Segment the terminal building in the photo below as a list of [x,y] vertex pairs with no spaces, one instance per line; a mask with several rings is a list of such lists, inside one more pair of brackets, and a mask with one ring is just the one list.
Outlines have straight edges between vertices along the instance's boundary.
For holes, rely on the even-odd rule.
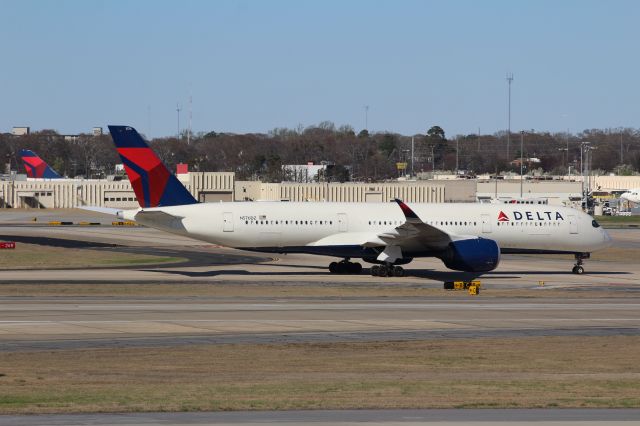
[[[236,181],[234,172],[189,172],[179,167],[177,177],[193,195],[195,199],[205,202],[254,201],[327,202],[388,202],[398,198],[410,203],[477,202],[524,202],[537,203],[543,199],[545,204],[581,207],[583,184],[580,180],[526,180],[522,182],[522,198],[520,179],[503,180],[489,179],[447,179],[367,183],[298,183],[294,182],[266,183],[255,181]],[[0,208],[74,208],[84,206],[94,206],[126,209],[139,207],[130,181],[66,179],[47,180],[41,179],[28,179],[23,175],[11,174],[0,182]],[[591,178],[590,186],[595,191],[601,192],[640,188],[640,177],[625,177],[599,176]]]
[[[432,203],[445,202],[476,202],[476,181],[429,181],[370,183],[266,183],[250,181],[236,181],[234,172],[189,172],[176,175],[197,200],[205,202],[252,201],[293,201],[362,202],[385,202],[400,198],[408,202]],[[139,207],[129,181],[62,179],[53,180],[35,179],[11,179],[0,181],[0,206],[6,208],[74,208],[82,206],[95,206],[117,208],[134,208]]]

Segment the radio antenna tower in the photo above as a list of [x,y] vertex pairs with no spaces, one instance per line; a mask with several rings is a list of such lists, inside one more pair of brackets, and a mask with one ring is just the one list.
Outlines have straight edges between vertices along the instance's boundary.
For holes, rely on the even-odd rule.
[[513,73],[507,73],[506,78],[508,85],[508,124],[507,143],[506,158],[508,162],[510,159],[510,144],[511,126],[510,128],[511,120],[511,84],[514,79],[513,77]]

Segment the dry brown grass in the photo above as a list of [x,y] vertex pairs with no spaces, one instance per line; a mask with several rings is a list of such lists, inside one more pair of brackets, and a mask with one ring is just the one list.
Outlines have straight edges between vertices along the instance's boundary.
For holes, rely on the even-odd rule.
[[392,285],[370,284],[351,284],[329,285],[325,283],[307,282],[274,283],[270,282],[207,282],[203,283],[125,283],[113,284],[105,283],[93,284],[77,283],[65,284],[61,283],[41,284],[0,284],[0,297],[53,297],[57,296],[72,297],[102,296],[107,297],[120,297],[124,296],[135,297],[174,297],[249,298],[353,298],[386,297],[390,298],[423,297],[441,297],[449,299],[467,299],[471,297],[488,298],[501,298],[506,297],[548,299],[573,298],[587,298],[638,297],[637,292],[617,290],[616,291],[602,290],[576,291],[557,288],[524,289],[518,288],[500,288],[496,286],[485,286],[479,296],[470,296],[467,291],[444,291],[441,283],[435,282],[424,285],[410,285],[396,284]]
[[534,338],[439,340],[415,342],[298,344],[276,345],[211,345],[165,348],[142,348],[0,353],[0,413],[219,410],[258,409],[484,407],[640,407],[640,368],[636,360],[640,349],[640,337],[615,337],[538,337]]
[[[610,247],[603,250],[597,251],[591,254],[590,260],[610,262],[636,262],[640,257],[640,249],[624,247]],[[559,260],[566,260],[568,264],[574,259],[574,255],[543,254],[538,254],[534,255],[521,255],[519,256],[528,257],[534,259],[539,258]]]
[[3,250],[0,257],[0,269],[49,269],[109,266],[164,263],[181,261],[182,259],[168,257],[101,250],[66,248],[59,248],[34,244],[18,243],[15,249]]

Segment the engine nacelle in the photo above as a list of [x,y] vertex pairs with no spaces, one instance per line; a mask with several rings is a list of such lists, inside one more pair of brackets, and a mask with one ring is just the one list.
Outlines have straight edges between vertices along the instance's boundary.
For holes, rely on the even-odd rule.
[[494,240],[481,238],[471,239],[452,241],[446,251],[439,257],[449,269],[470,272],[487,272],[493,270],[498,266],[500,258],[500,250],[497,244]]

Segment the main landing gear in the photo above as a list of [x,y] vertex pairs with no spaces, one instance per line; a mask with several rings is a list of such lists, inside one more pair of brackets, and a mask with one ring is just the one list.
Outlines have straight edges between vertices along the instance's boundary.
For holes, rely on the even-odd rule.
[[380,265],[373,265],[370,270],[371,270],[371,276],[390,277],[400,277],[404,276],[404,271],[403,267],[399,266],[395,266],[391,264],[382,264]]
[[329,271],[333,274],[357,274],[361,273],[362,269],[362,265],[360,263],[350,262],[349,259],[344,259],[343,261],[337,262],[331,262],[329,266]]
[[572,269],[572,272],[575,274],[580,275],[584,273],[583,260],[584,259],[586,259],[590,257],[590,253],[576,253],[575,256],[576,263]]

